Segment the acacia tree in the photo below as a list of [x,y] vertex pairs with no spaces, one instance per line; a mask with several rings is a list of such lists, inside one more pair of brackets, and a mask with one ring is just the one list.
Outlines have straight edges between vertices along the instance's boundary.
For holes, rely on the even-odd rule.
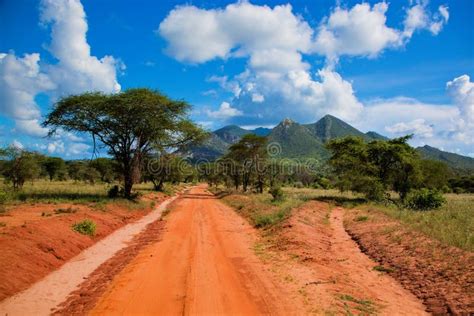
[[[228,154],[225,157],[236,164],[232,166],[234,169],[234,176],[239,173],[242,181],[243,191],[246,191],[252,179],[254,178],[257,189],[262,194],[265,181],[265,177],[267,170],[267,159],[268,155],[266,149],[266,138],[252,134],[249,134],[242,137],[242,139],[237,143],[230,146]],[[235,187],[238,187],[237,182]]]
[[39,177],[41,172],[40,161],[42,157],[38,153],[30,152],[13,146],[6,149],[0,150],[0,156],[8,158],[4,166],[3,175],[8,182],[11,182],[15,190],[21,189],[26,181],[33,180]]
[[176,149],[202,139],[204,135],[203,131],[188,119],[189,104],[183,101],[173,100],[153,89],[130,89],[117,94],[87,93],[65,97],[58,102],[52,112],[49,113],[42,126],[50,128],[49,135],[55,134],[58,129],[74,132],[89,133],[92,137],[96,153],[96,145],[105,147],[118,163],[124,180],[124,194],[126,198],[131,198],[133,184],[140,179],[140,173],[144,157],[154,151],[163,152],[171,148]]

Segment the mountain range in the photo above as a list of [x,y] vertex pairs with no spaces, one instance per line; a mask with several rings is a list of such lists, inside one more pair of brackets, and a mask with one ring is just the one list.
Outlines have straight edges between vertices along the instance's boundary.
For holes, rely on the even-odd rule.
[[[306,158],[310,157],[325,160],[331,155],[325,147],[325,143],[333,139],[349,136],[357,136],[362,138],[366,141],[381,140],[387,140],[388,138],[373,131],[364,133],[355,128],[342,120],[330,115],[326,115],[316,122],[309,124],[300,124],[289,119],[285,119],[272,129],[268,128],[245,129],[235,125],[228,125],[212,132],[207,140],[199,146],[195,146],[188,149],[185,154],[193,160],[196,161],[201,159],[214,160],[226,153],[229,146],[237,142],[246,134],[253,134],[268,137],[268,144],[275,143],[279,153],[278,157],[285,158]],[[474,172],[474,158],[464,156],[439,150],[439,149],[425,145],[426,146],[415,148],[423,158],[441,161],[445,163],[454,170],[472,172]]]

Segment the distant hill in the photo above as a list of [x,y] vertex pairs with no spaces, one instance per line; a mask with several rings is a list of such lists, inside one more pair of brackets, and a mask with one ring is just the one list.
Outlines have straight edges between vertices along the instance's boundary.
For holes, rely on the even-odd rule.
[[318,121],[314,123],[304,125],[310,131],[313,136],[317,138],[324,143],[331,140],[336,138],[340,138],[348,136],[358,136],[368,141],[373,140],[369,135],[367,135],[341,120],[331,115],[326,115]]
[[474,158],[468,157],[453,153],[442,151],[436,148],[426,145],[425,146],[416,148],[416,149],[420,154],[423,158],[428,159],[434,160],[441,161],[445,163],[450,167],[455,170],[462,172],[474,172]]
[[[333,139],[349,136],[357,136],[362,138],[367,141],[380,140],[387,140],[390,139],[373,131],[364,133],[343,121],[331,115],[326,115],[317,122],[310,124],[300,124],[289,119],[285,119],[272,129],[260,127],[255,129],[245,129],[235,125],[231,125],[223,127],[211,133],[210,138],[200,145],[190,148],[184,153],[194,161],[201,159],[214,160],[226,153],[229,146],[239,141],[241,137],[247,134],[254,134],[268,137],[268,141],[277,143],[281,151],[278,157],[287,158],[306,158],[310,157],[325,160],[331,155],[324,146],[325,143]],[[427,146],[422,147],[418,147],[417,150],[425,159],[430,159],[444,162],[453,169],[462,172],[474,172],[474,158],[467,157],[452,153],[442,151],[433,147]]]
[[318,157],[320,158],[327,157],[329,154],[321,140],[313,135],[309,129],[304,125],[295,122],[289,119],[285,119],[272,130],[268,137],[269,143],[274,142],[278,143],[281,148],[281,157],[293,158],[308,157]]

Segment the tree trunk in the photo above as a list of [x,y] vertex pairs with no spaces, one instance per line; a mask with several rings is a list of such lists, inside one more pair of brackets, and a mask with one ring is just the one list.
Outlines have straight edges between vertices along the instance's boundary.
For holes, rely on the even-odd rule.
[[124,194],[125,198],[130,199],[131,199],[131,195],[133,184],[133,175],[129,170],[124,173]]

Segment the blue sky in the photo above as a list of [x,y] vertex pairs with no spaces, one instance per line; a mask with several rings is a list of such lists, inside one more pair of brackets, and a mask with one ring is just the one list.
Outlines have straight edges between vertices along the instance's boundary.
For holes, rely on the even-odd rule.
[[303,123],[313,122],[328,113],[338,116],[364,131],[373,130],[392,137],[415,132],[414,145],[429,144],[446,150],[474,156],[474,85],[471,80],[474,73],[474,9],[472,1],[395,1],[388,3],[377,1],[291,1],[255,1],[248,2],[212,1],[144,1],[80,0],[64,1],[0,0],[0,26],[3,31],[0,40],[0,81],[0,144],[6,145],[14,142],[31,149],[71,158],[86,157],[90,150],[88,137],[66,134],[47,140],[38,124],[58,97],[93,90],[113,92],[132,87],[156,88],[173,98],[184,99],[193,105],[192,117],[206,128],[213,129],[232,123],[244,126],[272,126],[287,116]]

